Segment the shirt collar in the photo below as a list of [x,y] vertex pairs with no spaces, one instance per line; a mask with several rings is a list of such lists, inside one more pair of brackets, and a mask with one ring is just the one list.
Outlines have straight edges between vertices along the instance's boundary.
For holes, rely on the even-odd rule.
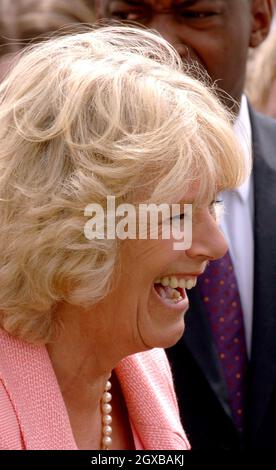
[[[246,161],[251,162],[252,158],[252,132],[249,113],[248,105],[247,100],[245,95],[242,95],[241,104],[238,116],[233,127],[234,132],[242,148]],[[250,192],[250,175],[242,185],[235,189],[234,190],[240,197],[244,203],[248,200]]]

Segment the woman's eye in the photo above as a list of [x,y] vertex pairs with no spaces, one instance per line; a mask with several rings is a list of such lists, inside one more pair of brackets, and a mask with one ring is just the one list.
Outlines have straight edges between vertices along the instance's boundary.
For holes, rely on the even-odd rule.
[[178,214],[170,218],[172,220],[178,219],[183,220],[186,216],[186,214],[184,213],[180,213],[182,214]]
[[176,214],[170,217],[170,220],[172,224],[176,223],[181,222],[181,224],[187,223],[191,223],[189,222],[192,221],[192,216],[193,218],[192,211],[188,211],[178,214]]
[[224,207],[223,200],[217,199],[213,201],[212,202],[209,207],[210,212],[217,222],[219,223],[223,214]]

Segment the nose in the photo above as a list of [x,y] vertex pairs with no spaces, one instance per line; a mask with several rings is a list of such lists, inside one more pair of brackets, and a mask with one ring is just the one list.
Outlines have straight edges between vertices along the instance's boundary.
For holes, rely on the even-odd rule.
[[158,31],[163,37],[165,39],[175,48],[183,60],[188,60],[191,54],[188,46],[184,42],[179,40],[178,33],[178,29],[176,24],[171,13],[158,13],[153,15],[147,26],[152,29]]
[[193,225],[193,232],[192,243],[191,248],[185,251],[187,257],[203,262],[203,261],[212,260],[218,259],[224,256],[228,249],[228,245],[222,232],[210,212],[206,208],[205,214],[200,217],[200,220],[196,221]]

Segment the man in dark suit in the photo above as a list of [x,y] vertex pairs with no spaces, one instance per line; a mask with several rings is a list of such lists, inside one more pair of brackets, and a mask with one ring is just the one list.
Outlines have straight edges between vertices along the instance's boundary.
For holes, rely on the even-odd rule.
[[[167,351],[172,366],[183,424],[194,449],[275,448],[276,437],[276,198],[276,122],[255,113],[248,104],[243,94],[248,47],[256,47],[267,37],[272,17],[271,0],[95,0],[96,16],[135,21],[160,32],[177,49],[183,60],[196,62],[207,71],[214,82],[226,93],[221,95],[222,101],[236,113],[235,131],[245,150],[245,158],[253,158],[253,175],[236,193],[224,195],[226,214],[223,228],[229,241],[230,255],[223,267],[235,277],[224,279],[220,266],[201,281],[201,285],[190,292],[190,309],[187,315],[184,337],[175,346]],[[224,350],[223,343],[231,333],[234,347],[240,346],[239,353],[228,343]],[[230,331],[232,327],[227,324],[229,317],[236,328],[234,334]],[[230,294],[235,296],[231,298],[231,305],[226,305]],[[243,392],[235,386],[244,383]],[[248,357],[240,364],[241,355]],[[225,357],[228,353],[228,362],[225,367]],[[244,402],[239,398],[244,392]],[[241,321],[236,315],[240,312]]]

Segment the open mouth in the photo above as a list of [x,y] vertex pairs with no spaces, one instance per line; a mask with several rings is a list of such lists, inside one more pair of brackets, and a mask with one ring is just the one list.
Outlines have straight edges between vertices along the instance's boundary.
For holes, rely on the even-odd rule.
[[157,278],[154,282],[154,288],[160,298],[168,304],[178,304],[182,302],[187,298],[185,289],[190,289],[196,285],[196,278],[182,278],[174,276],[166,276],[161,278]]

